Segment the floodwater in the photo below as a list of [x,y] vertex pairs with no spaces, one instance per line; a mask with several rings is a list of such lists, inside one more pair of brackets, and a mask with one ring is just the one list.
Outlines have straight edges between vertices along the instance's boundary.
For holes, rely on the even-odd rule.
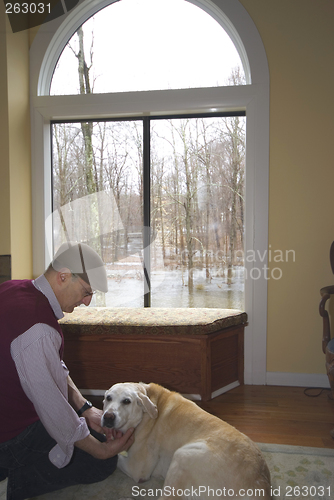
[[[243,269],[239,267],[233,269],[233,276],[230,284],[227,283],[226,273],[217,273],[208,279],[205,278],[205,271],[194,271],[194,287],[189,290],[187,279],[187,273],[178,269],[174,270],[152,271],[151,276],[151,307],[182,308],[198,308],[202,307],[209,308],[244,309],[244,282]],[[143,295],[144,285],[143,273],[139,266],[137,269],[118,269],[114,267],[108,270],[108,281],[109,291],[105,297],[105,303],[97,303],[95,297],[91,305],[104,305],[108,307],[143,307],[144,303]]]

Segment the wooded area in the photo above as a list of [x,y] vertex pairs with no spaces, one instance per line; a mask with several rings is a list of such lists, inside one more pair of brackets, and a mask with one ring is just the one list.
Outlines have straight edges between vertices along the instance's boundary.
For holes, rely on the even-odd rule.
[[[228,269],[231,273],[233,265],[243,265],[245,150],[244,117],[237,116],[225,118],[198,118],[159,120],[152,123],[151,132],[151,230],[155,259],[161,266],[161,256],[165,267],[185,266],[188,272],[188,286],[193,284],[192,269],[205,269],[207,279],[213,274]],[[118,230],[100,231],[100,226],[96,225],[95,234],[90,233],[91,244],[100,249],[104,261],[113,263],[141,250],[143,218],[143,171],[142,122],[132,121],[53,124],[53,168],[54,210],[72,203],[77,199],[102,191],[115,201],[123,227]]]

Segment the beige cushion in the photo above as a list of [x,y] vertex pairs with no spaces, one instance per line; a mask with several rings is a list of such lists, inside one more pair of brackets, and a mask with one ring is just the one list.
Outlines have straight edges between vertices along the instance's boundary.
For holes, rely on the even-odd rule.
[[80,307],[69,313],[60,321],[61,325],[66,325],[64,331],[89,335],[96,334],[131,334],[166,335],[207,334],[237,325],[245,325],[247,321],[247,313],[232,309],[188,308],[120,308]]

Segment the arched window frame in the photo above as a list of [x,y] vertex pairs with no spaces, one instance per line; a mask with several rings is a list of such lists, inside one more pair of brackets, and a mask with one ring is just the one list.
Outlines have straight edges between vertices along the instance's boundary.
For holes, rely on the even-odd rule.
[[246,167],[245,266],[248,278],[245,282],[245,309],[248,314],[249,324],[245,331],[245,384],[266,384],[267,291],[268,277],[263,270],[267,267],[268,233],[269,155],[269,70],[263,43],[250,16],[238,0],[187,0],[205,11],[221,24],[236,46],[244,67],[247,84],[243,86],[119,93],[66,96],[48,96],[53,69],[65,45],[78,27],[96,12],[114,1],[106,0],[90,2],[82,0],[74,10],[55,20],[40,27],[30,50],[30,68],[32,147],[33,225],[33,267],[35,276],[41,274],[49,263],[47,255],[47,239],[51,233],[44,225],[51,212],[51,151],[50,124],[51,120],[155,115],[197,112],[245,110],[247,119],[246,130]]

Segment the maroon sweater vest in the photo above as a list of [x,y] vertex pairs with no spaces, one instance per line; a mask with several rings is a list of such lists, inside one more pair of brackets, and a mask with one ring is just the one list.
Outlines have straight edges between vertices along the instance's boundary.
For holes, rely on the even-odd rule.
[[36,289],[31,280],[11,280],[0,285],[0,409],[0,443],[6,442],[21,433],[26,427],[39,420],[38,416],[32,403],[23,391],[15,365],[10,353],[10,348],[12,341],[37,323],[45,323],[58,331],[62,338],[62,346],[59,353],[62,358],[63,342],[63,334],[48,300],[43,293]]

